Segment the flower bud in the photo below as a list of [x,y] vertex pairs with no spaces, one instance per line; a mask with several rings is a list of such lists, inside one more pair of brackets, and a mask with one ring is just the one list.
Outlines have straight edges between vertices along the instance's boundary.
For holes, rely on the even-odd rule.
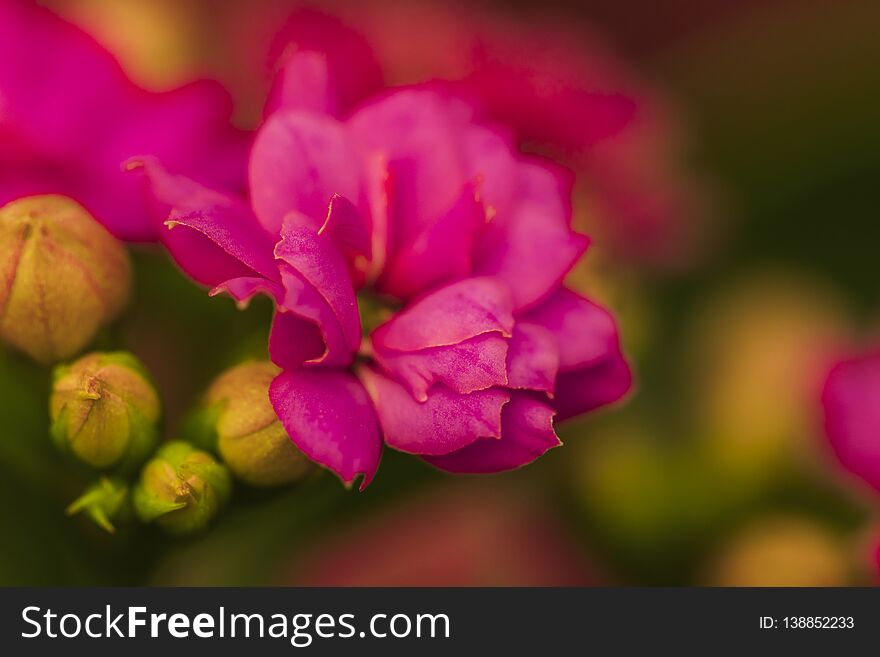
[[99,526],[109,533],[115,533],[114,521],[130,513],[128,502],[128,487],[121,480],[114,478],[101,477],[98,481],[88,487],[84,493],[67,508],[66,513],[72,515],[83,512]]
[[217,450],[234,475],[247,483],[257,486],[275,486],[290,483],[302,477],[311,467],[311,463],[294,445],[273,410],[268,393],[270,383],[280,370],[269,361],[250,361],[232,368],[216,379],[207,392],[201,416],[208,422],[215,433]]
[[18,199],[0,208],[0,275],[5,284],[0,287],[0,337],[41,363],[52,363],[75,355],[92,339],[101,325],[113,319],[121,310],[128,298],[131,276],[129,259],[123,245],[73,200],[62,196],[46,195]]
[[186,442],[174,441],[166,444],[160,448],[155,457],[144,466],[140,479],[134,491],[133,501],[136,512],[144,522],[155,522],[169,532],[175,534],[186,534],[205,528],[229,499],[231,492],[231,482],[227,469],[206,452],[196,450]]
[[87,464],[97,468],[119,466],[123,469],[138,465],[153,449],[157,441],[157,424],[160,414],[160,402],[144,368],[134,356],[126,352],[96,352],[82,357],[72,364],[57,367],[54,372],[53,391],[50,399],[51,435],[60,448],[71,453]]

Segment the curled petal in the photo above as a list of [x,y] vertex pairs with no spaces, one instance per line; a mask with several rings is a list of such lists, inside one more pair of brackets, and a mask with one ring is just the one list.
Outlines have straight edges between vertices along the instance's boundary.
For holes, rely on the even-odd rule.
[[842,464],[849,470],[863,479],[876,489],[880,490],[880,352],[867,356],[842,362],[832,369],[826,381],[822,395],[825,429],[832,446]]
[[342,252],[350,257],[361,256],[370,259],[372,247],[369,228],[362,214],[352,202],[340,195],[334,193],[329,204],[325,221],[317,233],[330,237]]
[[486,333],[454,345],[435,347],[413,352],[398,352],[373,347],[376,361],[403,382],[417,401],[427,401],[429,389],[436,383],[443,383],[457,393],[464,394],[496,386],[505,386],[508,382],[506,363],[508,352],[508,340],[496,333]]
[[603,359],[618,349],[619,339],[616,323],[612,315],[606,310],[593,302],[566,288],[560,288],[542,303],[524,316],[524,321],[544,327],[553,335],[559,347],[560,371],[569,371],[585,367]]
[[167,216],[166,225],[168,229],[159,232],[163,242],[184,271],[201,283],[214,286],[228,279],[257,274],[272,280],[278,280],[278,274],[273,255],[274,240],[259,224],[245,203],[234,196],[209,189],[184,176],[170,174],[154,158],[129,161],[128,170],[142,171],[145,176],[149,193],[163,216]]
[[472,251],[478,234],[486,222],[486,214],[474,184],[470,183],[464,186],[460,196],[453,206],[408,243],[399,246],[378,284],[379,289],[383,292],[401,299],[408,299],[440,283],[465,277],[470,274],[472,267]]
[[480,439],[468,446],[446,455],[424,457],[427,462],[441,469],[456,473],[493,473],[517,468],[532,462],[549,450],[562,444],[553,429],[554,410],[546,404],[521,393],[514,393],[502,412],[502,439]]
[[240,277],[225,281],[214,288],[209,292],[209,296],[215,296],[222,293],[226,293],[233,298],[240,309],[246,308],[252,298],[258,294],[263,294],[275,300],[276,303],[283,298],[284,291],[281,285],[261,277]]
[[493,275],[505,281],[513,292],[515,310],[522,310],[537,303],[562,283],[564,277],[585,251],[589,242],[588,238],[571,230],[570,188],[548,167],[529,163],[520,165],[516,197],[508,214],[499,214],[489,223],[477,248],[474,271],[479,274]]
[[299,449],[311,459],[335,472],[346,485],[350,485],[359,475],[363,475],[360,490],[364,489],[375,476],[381,456],[381,440],[375,413],[369,398],[360,382],[350,373],[337,370],[313,369],[287,370],[274,379],[270,387],[269,394],[274,409],[289,436]]
[[297,212],[309,218],[316,231],[325,220],[328,204],[335,193],[361,202],[361,181],[360,166],[350,139],[343,125],[329,117],[299,111],[278,111],[268,118],[258,132],[253,145],[249,166],[251,200],[258,219],[269,232],[278,233],[286,216],[291,212]]
[[466,279],[447,285],[415,301],[391,320],[374,331],[372,338],[375,347],[382,350],[411,351],[456,344],[485,333],[493,332],[509,337],[514,327],[510,293],[504,285],[489,276]]
[[426,401],[419,403],[401,385],[372,368],[364,367],[357,372],[374,402],[387,445],[403,452],[419,454],[437,455],[449,453],[472,443],[479,438],[499,438],[501,434],[501,410],[510,398],[507,392],[494,388],[461,395],[441,385],[435,386],[429,393]]
[[564,420],[593,410],[620,400],[632,388],[632,371],[621,353],[618,349],[604,359],[584,368],[563,373],[558,376],[556,384],[556,393],[552,402],[558,413],[557,420]]
[[[361,335],[360,320],[356,298],[346,260],[334,241],[331,233],[313,230],[309,219],[298,213],[290,213],[285,220],[280,240],[275,249],[276,257],[290,267],[283,268],[282,275],[287,274],[285,281],[296,281],[296,294],[300,293],[299,284],[304,283],[313,287],[331,310],[348,350],[354,353],[360,348]],[[289,293],[284,300],[284,308],[297,312],[297,302]]]
[[334,366],[346,366],[351,363],[356,349],[349,345],[343,332],[338,317],[325,298],[300,272],[283,261],[279,266],[284,288],[284,295],[278,307],[270,337],[269,349],[272,360],[282,368],[294,368],[304,364]]
[[558,343],[552,333],[542,326],[519,321],[510,340],[507,357],[508,388],[543,391],[552,397],[560,362]]

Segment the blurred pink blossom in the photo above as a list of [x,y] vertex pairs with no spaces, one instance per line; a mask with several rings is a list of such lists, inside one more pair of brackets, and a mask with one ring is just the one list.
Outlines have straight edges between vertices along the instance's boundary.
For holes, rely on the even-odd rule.
[[5,0],[0,3],[0,206],[15,198],[34,194],[59,193],[74,197],[119,238],[133,240],[155,240],[156,226],[146,207],[136,181],[122,172],[122,162],[135,155],[154,155],[176,170],[186,172],[205,182],[236,185],[245,178],[241,165],[244,141],[229,125],[232,104],[225,91],[216,84],[200,81],[166,93],[149,93],[131,82],[111,54],[82,31],[35,4],[17,0]]
[[[612,54],[599,36],[577,21],[552,12],[526,15],[476,2],[431,2],[405,3],[381,0],[372,3],[322,2],[319,10],[307,6],[297,9],[280,28],[270,50],[276,62],[278,53],[309,51],[325,56],[332,71],[344,75],[339,109],[346,112],[379,88],[383,78],[386,85],[413,84],[439,80],[470,100],[480,119],[505,124],[516,142],[568,164],[578,172],[577,196],[583,200],[583,218],[596,233],[601,247],[641,265],[680,268],[697,259],[707,235],[707,186],[685,168],[685,132],[671,103]],[[250,41],[244,40],[242,61],[253,61],[254,53],[266,51],[260,42],[279,20],[276,6]],[[245,22],[232,13],[238,31],[261,23],[251,12]]]
[[822,396],[825,418],[825,429],[832,446],[844,467],[880,491],[880,350],[868,354],[843,361],[833,368],[827,377]]

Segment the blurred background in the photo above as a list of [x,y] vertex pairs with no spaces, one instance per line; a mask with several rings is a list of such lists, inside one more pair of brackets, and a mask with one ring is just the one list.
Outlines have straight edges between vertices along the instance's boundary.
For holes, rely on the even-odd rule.
[[[642,121],[621,150],[608,156],[561,153],[586,183],[576,199],[577,221],[597,239],[570,283],[615,309],[637,376],[637,389],[625,403],[558,428],[564,445],[521,471],[479,478],[446,476],[413,459],[386,449],[379,476],[365,493],[346,492],[331,475],[320,475],[277,493],[238,488],[234,502],[205,535],[180,541],[138,527],[107,535],[84,519],[63,512],[89,478],[54,450],[47,434],[48,373],[10,352],[0,351],[0,391],[3,414],[0,438],[0,584],[41,585],[852,585],[873,583],[872,547],[878,538],[880,500],[839,467],[822,434],[818,391],[829,365],[843,352],[880,334],[880,223],[876,200],[880,171],[880,7],[874,0],[745,0],[669,0],[639,3],[593,0],[479,3],[480,25],[505,25],[506,36],[541,29],[550,36],[540,53],[578,52],[570,73],[617,79],[637,100]],[[303,3],[278,0],[224,3],[195,0],[70,0],[44,3],[107,45],[139,84],[160,91],[202,77],[218,79],[231,91],[239,127],[253,128],[269,86],[272,36]],[[99,346],[131,349],[154,371],[164,401],[168,436],[214,375],[265,345],[271,307],[257,302],[240,313],[228,299],[210,299],[157,250],[137,248],[135,300],[121,323],[100,337]],[[461,4],[311,2],[371,38],[391,84],[461,74],[462,38],[456,16]],[[628,212],[594,202],[614,198],[610,166],[620,166],[655,193],[649,201],[666,212]],[[619,216],[660,216],[669,223],[628,225]],[[671,189],[685,201],[666,202]]]

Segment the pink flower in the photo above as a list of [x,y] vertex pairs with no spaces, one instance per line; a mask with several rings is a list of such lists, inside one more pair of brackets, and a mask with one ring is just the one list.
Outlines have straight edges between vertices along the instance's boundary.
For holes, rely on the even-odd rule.
[[822,396],[825,416],[825,429],[832,446],[843,466],[880,492],[880,351],[841,362],[833,368],[827,378]]
[[223,89],[211,83],[195,83],[167,93],[150,93],[139,88],[127,78],[113,56],[84,33],[43,8],[18,0],[4,0],[0,5],[0,206],[15,198],[34,194],[59,193],[74,197],[119,238],[134,240],[155,239],[156,227],[143,202],[138,183],[122,173],[121,162],[135,155],[155,155],[173,169],[197,175],[205,182],[233,185],[245,177],[240,168],[242,140],[229,125],[231,104]]
[[170,173],[152,159],[141,162],[158,203],[166,205],[170,230],[162,237],[174,257],[193,278],[244,303],[257,292],[273,297],[277,308],[269,341],[270,358],[284,370],[270,387],[271,402],[293,441],[309,457],[336,472],[346,484],[363,474],[362,489],[374,477],[384,443],[451,472],[492,472],[520,467],[559,444],[552,420],[580,414],[619,399],[630,388],[630,371],[622,356],[614,320],[605,310],[562,286],[563,278],[587,248],[587,238],[571,231],[570,176],[545,161],[521,156],[505,131],[476,122],[469,104],[430,89],[403,89],[373,98],[348,116],[341,111],[325,59],[305,51],[289,58],[281,74],[284,92],[255,137],[249,162],[250,203]]
[[[297,9],[279,31],[272,48],[276,54],[284,49],[313,52],[326,57],[331,71],[342,78],[339,100],[342,111],[354,107],[382,84],[410,84],[438,78],[474,103],[480,118],[509,126],[512,138],[573,167],[578,173],[578,192],[587,202],[591,224],[599,232],[602,247],[639,264],[675,268],[689,263],[700,254],[699,244],[706,236],[704,185],[684,167],[685,135],[675,112],[666,99],[605,48],[600,37],[575,21],[539,11],[528,16],[471,2],[429,2],[405,3],[380,0],[368,3],[332,3],[321,13],[311,9]],[[234,33],[254,32],[237,61],[248,62],[278,21],[277,12],[256,13],[248,6],[247,22],[233,11]],[[248,80],[260,77],[251,72]]]

